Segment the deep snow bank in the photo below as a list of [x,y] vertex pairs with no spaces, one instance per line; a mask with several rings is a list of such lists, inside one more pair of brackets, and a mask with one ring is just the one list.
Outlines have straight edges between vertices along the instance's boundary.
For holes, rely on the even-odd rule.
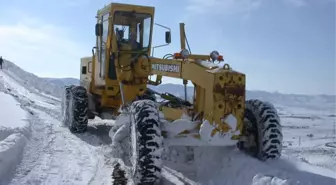
[[[6,97],[0,99],[0,112],[9,117],[6,125],[1,121],[5,126],[2,127],[6,132],[8,136],[2,140],[0,151],[0,185],[5,184],[11,184],[15,185],[22,184],[90,184],[97,174],[97,166],[104,164],[104,156],[99,154],[96,150],[99,146],[98,138],[88,134],[76,135],[69,132],[67,128],[62,126],[58,119],[60,114],[60,103],[56,98],[38,92],[34,86],[28,84],[38,84],[39,82],[28,83],[30,79],[24,79],[6,70],[0,70],[0,89]],[[16,123],[14,118],[21,121],[30,123],[25,132],[16,132],[16,130],[20,130],[22,125]],[[27,114],[24,110],[29,112],[28,116],[22,118],[19,110]],[[2,111],[3,102],[9,105],[5,111]],[[109,173],[105,176],[110,179]],[[101,183],[92,183],[95,184],[103,184]],[[15,173],[11,172],[15,169]]]
[[16,165],[20,163],[23,149],[26,143],[27,139],[23,134],[19,133],[15,133],[10,135],[6,138],[4,140],[0,141],[0,185],[3,180],[7,180],[8,174],[9,174],[15,169]]
[[15,167],[20,161],[22,152],[26,142],[29,135],[30,125],[26,120],[27,116],[27,112],[20,108],[20,104],[10,95],[0,91],[0,119],[1,117],[0,126],[0,182],[6,179],[8,175]]
[[295,159],[291,159],[284,157],[276,161],[261,162],[258,160],[248,156],[234,148],[218,147],[200,147],[195,149],[195,161],[197,164],[197,176],[200,183],[210,185],[230,185],[234,184],[245,185],[272,185],[270,184],[279,185],[334,185],[336,181],[335,172],[327,169],[315,167],[301,162],[296,162]]
[[28,113],[21,108],[19,103],[10,95],[3,92],[0,92],[0,116],[1,120],[0,123],[0,127],[6,127],[12,129],[21,128],[27,126],[27,122],[25,121],[27,114]]

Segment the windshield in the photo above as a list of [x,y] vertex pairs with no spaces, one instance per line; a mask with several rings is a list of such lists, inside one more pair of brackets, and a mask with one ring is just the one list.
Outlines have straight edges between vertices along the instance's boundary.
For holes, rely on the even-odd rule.
[[138,50],[147,51],[150,45],[151,25],[152,19],[150,14],[131,12],[117,11],[114,15],[114,29],[118,44],[119,50],[137,51]]

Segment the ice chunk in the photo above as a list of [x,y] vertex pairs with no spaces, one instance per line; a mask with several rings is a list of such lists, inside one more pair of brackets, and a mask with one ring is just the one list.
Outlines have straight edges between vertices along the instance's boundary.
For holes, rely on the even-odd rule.
[[237,126],[237,121],[236,117],[231,114],[228,115],[228,116],[224,118],[224,122],[228,124],[232,129],[234,131],[236,130]]
[[235,140],[231,140],[231,138],[233,134],[233,132],[221,133],[217,132],[215,135],[211,136],[212,131],[216,128],[208,122],[210,121],[205,120],[202,124],[200,130],[201,139],[207,142],[211,145],[222,146],[227,146],[236,144],[236,142]]

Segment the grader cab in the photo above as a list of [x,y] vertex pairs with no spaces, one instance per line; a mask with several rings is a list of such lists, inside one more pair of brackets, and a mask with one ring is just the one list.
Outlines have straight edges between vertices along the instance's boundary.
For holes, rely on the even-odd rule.
[[[82,57],[81,62],[80,86],[67,86],[64,92],[63,111],[64,121],[72,132],[85,132],[88,125],[88,120],[98,116],[105,118],[106,113],[111,114],[110,119],[125,120],[114,134],[113,142],[117,143],[129,137],[131,146],[130,159],[132,166],[132,176],[136,184],[151,184],[160,180],[162,147],[166,147],[174,145],[191,146],[200,146],[204,145],[219,146],[237,145],[239,149],[261,160],[276,159],[280,157],[282,148],[282,137],[280,121],[275,108],[269,103],[258,100],[246,100],[245,87],[246,77],[243,73],[233,70],[231,66],[224,62],[223,56],[216,51],[203,55],[190,53],[190,49],[186,47],[186,35],[184,23],[180,23],[180,51],[173,54],[168,54],[161,58],[151,56],[152,48],[152,39],[154,24],[154,7],[112,3],[97,12],[97,23],[95,27],[96,43],[92,50],[92,57]],[[153,91],[148,85],[157,86],[162,83],[162,77],[171,77],[181,79],[185,88],[185,97],[178,97],[169,92],[165,93]],[[189,101],[186,89],[188,83],[192,84],[194,90],[192,101]],[[168,45],[171,41],[171,32],[169,28],[163,37]],[[155,100],[158,98],[165,100],[160,102]],[[120,133],[129,133],[121,137]],[[153,75],[157,78],[152,80]]]

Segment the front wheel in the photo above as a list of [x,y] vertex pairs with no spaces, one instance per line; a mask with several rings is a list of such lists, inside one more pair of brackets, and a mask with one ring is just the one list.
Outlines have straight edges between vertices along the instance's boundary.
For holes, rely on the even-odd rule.
[[261,100],[247,100],[246,103],[244,122],[243,129],[243,135],[242,140],[238,142],[238,148],[251,155],[263,161],[270,159],[276,159],[280,158],[282,150],[282,140],[283,142],[282,128],[280,123],[280,119],[277,113],[277,111],[272,104],[260,101]]
[[161,173],[162,163],[161,161],[163,140],[161,133],[159,122],[159,114],[158,109],[153,101],[149,100],[140,100],[134,102],[131,106],[131,112],[133,116],[131,126],[131,154],[132,174],[135,184],[153,185],[160,181],[161,177]]

